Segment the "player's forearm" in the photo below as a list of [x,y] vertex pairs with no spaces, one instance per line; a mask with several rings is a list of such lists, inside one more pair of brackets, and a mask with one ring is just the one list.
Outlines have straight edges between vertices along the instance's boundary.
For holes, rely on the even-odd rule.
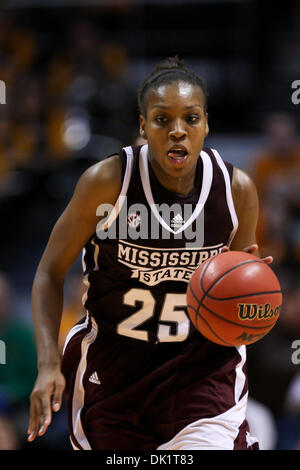
[[60,364],[60,354],[58,346],[58,338],[61,318],[63,305],[63,281],[55,280],[49,273],[38,271],[35,277],[32,290],[32,306],[34,327],[37,347],[38,359],[38,368],[47,365],[53,365]]

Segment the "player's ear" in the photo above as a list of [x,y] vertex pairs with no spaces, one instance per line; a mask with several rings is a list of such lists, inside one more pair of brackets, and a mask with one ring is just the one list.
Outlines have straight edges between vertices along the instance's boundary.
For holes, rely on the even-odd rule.
[[208,114],[206,114],[206,124],[205,137],[208,135],[209,131],[208,118]]
[[141,113],[139,117],[140,127],[140,134],[142,138],[147,139],[147,137],[145,129],[145,124],[146,124],[144,116]]

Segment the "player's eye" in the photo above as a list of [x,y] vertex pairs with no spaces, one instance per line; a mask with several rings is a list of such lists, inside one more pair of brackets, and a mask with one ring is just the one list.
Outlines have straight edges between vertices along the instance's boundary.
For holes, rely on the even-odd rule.
[[188,115],[186,119],[188,123],[193,124],[194,124],[198,122],[200,118],[199,117],[197,114],[190,114],[192,115]]
[[165,124],[168,120],[166,116],[160,115],[155,117],[155,121],[159,123],[160,124]]

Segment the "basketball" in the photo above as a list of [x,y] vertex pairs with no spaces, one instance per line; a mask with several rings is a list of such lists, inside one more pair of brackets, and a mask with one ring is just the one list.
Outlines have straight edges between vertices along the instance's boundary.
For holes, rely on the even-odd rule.
[[187,306],[188,314],[195,328],[205,337],[212,342],[225,346],[233,346],[248,345],[259,340],[271,330],[277,321],[280,314],[282,299],[281,287],[277,277],[271,268],[259,258],[249,253],[237,251],[229,251],[217,255],[205,261],[193,274],[187,287]]

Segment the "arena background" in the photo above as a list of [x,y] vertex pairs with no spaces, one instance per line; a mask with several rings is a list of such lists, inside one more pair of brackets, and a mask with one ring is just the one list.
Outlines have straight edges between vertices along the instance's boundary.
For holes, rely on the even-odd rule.
[[[300,78],[300,4],[295,0],[280,2],[263,1],[137,0],[2,0],[0,10],[0,79],[6,84],[6,104],[0,104],[0,339],[6,343],[6,364],[0,364],[0,448],[34,450],[45,449],[70,449],[65,409],[56,415],[46,435],[30,444],[26,442],[29,397],[36,375],[36,361],[32,330],[31,305],[31,287],[35,271],[53,225],[71,197],[78,177],[87,167],[123,146],[133,143],[138,136],[137,86],[157,62],[168,56],[177,54],[206,80],[209,92],[208,108],[210,131],[206,144],[219,150],[224,158],[250,173],[257,185],[261,203],[261,214],[258,231],[261,254],[272,254],[275,259],[273,266],[281,281],[284,293],[284,303],[280,319],[270,334],[259,342],[248,347],[250,396],[249,421],[254,433],[258,434],[264,449],[300,449],[300,376],[299,372],[300,322],[300,181],[299,110],[292,83]],[[60,340],[62,345],[67,330],[83,315],[81,305],[81,268],[79,259],[68,275],[65,291],[65,304]]]

